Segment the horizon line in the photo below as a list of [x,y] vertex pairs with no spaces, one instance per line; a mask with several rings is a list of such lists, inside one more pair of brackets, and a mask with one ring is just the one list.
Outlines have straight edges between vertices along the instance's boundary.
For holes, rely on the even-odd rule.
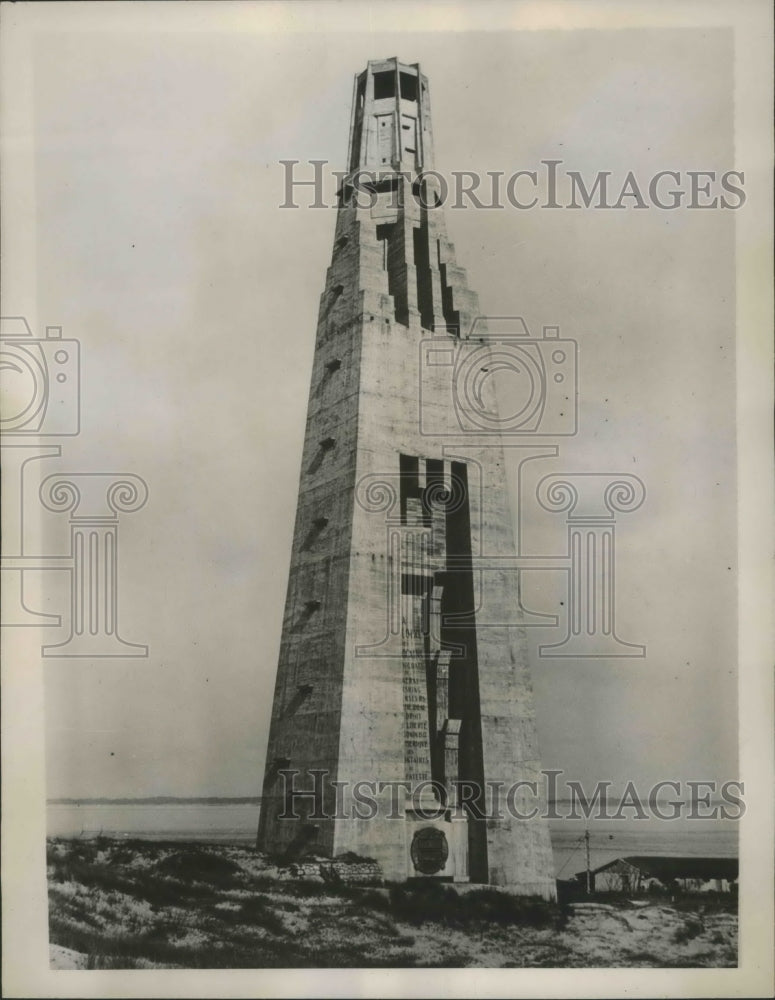
[[[263,796],[259,795],[241,796],[237,795],[184,796],[166,795],[155,796],[115,797],[92,796],[82,797],[63,796],[47,798],[46,805],[65,804],[159,804],[174,802],[194,804],[217,803],[261,804]],[[555,805],[575,802],[580,805],[582,801],[571,797],[547,798],[547,804]],[[621,803],[624,797],[610,796],[606,798],[609,804]],[[648,804],[648,799],[629,800],[629,802],[637,801],[639,805]],[[724,799],[710,800],[709,804],[714,805],[724,802]],[[679,800],[685,804],[687,800]]]

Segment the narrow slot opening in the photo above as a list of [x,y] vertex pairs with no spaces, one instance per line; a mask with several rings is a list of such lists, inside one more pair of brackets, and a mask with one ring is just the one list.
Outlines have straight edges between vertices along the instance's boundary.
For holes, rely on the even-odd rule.
[[421,493],[419,486],[419,457],[400,454],[399,459],[400,483],[400,515],[402,525],[407,523],[407,499],[412,498],[420,499]]
[[406,270],[403,262],[402,241],[396,223],[385,223],[376,225],[376,235],[382,246],[383,252],[383,269],[387,272],[388,284],[388,292],[394,299],[395,318],[397,322],[406,323],[408,316],[408,307],[406,289]]
[[429,330],[433,328],[433,301],[432,282],[430,266],[430,256],[428,244],[428,231],[427,222],[423,222],[421,227],[413,229],[415,271],[416,275],[418,308],[420,315],[422,327]]
[[445,323],[450,332],[454,332],[459,334],[460,320],[459,311],[454,310],[453,305],[453,291],[447,280],[446,264],[441,262],[441,246],[439,241],[437,241],[437,250],[439,265],[439,270],[441,285],[442,310]]

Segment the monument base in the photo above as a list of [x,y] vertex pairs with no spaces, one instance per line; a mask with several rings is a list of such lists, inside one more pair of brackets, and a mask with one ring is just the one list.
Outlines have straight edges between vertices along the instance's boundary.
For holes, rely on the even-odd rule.
[[432,878],[448,882],[465,883],[469,882],[468,845],[468,821],[463,811],[458,809],[441,808],[435,800],[429,804],[420,803],[417,808],[407,808],[405,816],[407,879],[421,878],[425,879]]

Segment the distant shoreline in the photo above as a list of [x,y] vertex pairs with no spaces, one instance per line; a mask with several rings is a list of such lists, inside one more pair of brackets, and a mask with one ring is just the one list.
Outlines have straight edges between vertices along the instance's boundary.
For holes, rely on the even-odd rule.
[[[168,805],[172,804],[223,805],[261,805],[262,796],[204,796],[196,797],[174,796],[155,796],[153,797],[119,797],[115,798],[103,797],[89,797],[85,798],[65,797],[48,798],[45,805]],[[573,800],[569,798],[548,799],[548,805],[555,806],[573,804]],[[611,795],[607,801],[612,805],[619,805],[623,799]],[[709,800],[707,806],[722,805],[722,800]],[[628,800],[628,804],[636,801],[642,805],[646,804],[645,800]],[[564,819],[573,817],[560,817]]]
[[222,797],[218,796],[202,797],[157,796],[157,797],[123,798],[51,798],[46,800],[46,805],[168,805],[172,804],[213,805],[260,805],[262,800],[260,796],[244,797]]

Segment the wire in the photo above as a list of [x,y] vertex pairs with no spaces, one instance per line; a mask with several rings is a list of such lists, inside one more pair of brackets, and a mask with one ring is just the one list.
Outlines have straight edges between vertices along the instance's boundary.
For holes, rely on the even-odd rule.
[[[561,868],[557,873],[557,878],[563,872],[568,863],[572,860],[575,855],[576,851],[578,850],[578,846],[577,846],[571,854],[570,854]],[[579,846],[584,839],[584,834],[578,839],[577,844]]]

